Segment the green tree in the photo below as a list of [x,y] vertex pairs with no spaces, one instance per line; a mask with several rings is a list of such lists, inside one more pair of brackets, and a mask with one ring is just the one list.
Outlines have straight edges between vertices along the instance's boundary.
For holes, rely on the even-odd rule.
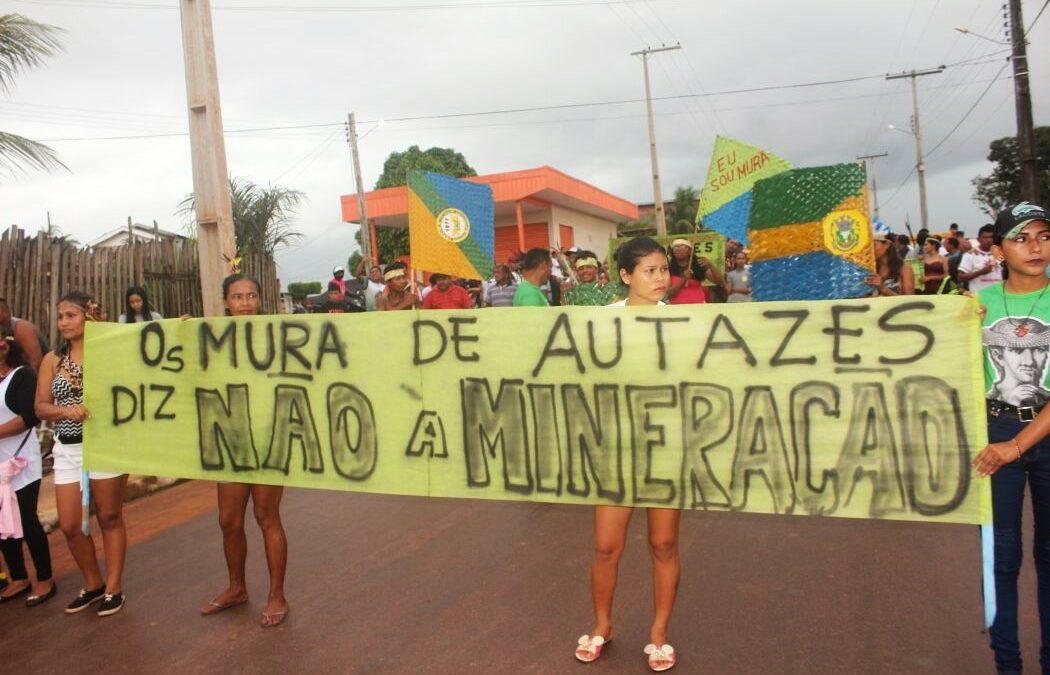
[[[974,187],[973,200],[992,218],[1004,205],[1020,201],[1020,165],[1017,141],[1016,136],[1009,136],[992,141],[987,159],[995,164],[990,175],[975,177],[971,182]],[[1036,158],[1040,177],[1040,195],[1044,201],[1050,194],[1050,126],[1035,127]]]
[[294,301],[300,302],[308,295],[315,295],[322,292],[322,283],[316,281],[312,282],[297,282],[289,283],[288,287],[288,291],[292,296]]
[[699,204],[699,197],[697,189],[687,186],[683,186],[676,188],[672,202],[665,205],[665,214],[668,233],[688,233],[693,231]]
[[[39,23],[19,14],[2,14],[0,18],[0,93],[7,93],[11,89],[13,77],[21,71],[41,64],[45,58],[53,56],[61,47],[55,35],[62,30],[54,26]],[[9,173],[38,169],[47,171],[58,168],[67,168],[58,158],[54,151],[46,145],[15,134],[0,131],[0,168]]]
[[[408,172],[412,170],[425,170],[460,178],[478,175],[476,171],[469,165],[463,155],[450,148],[433,147],[423,151],[416,145],[412,145],[405,151],[391,153],[385,161],[383,171],[376,183],[375,190],[406,185]],[[377,227],[378,260],[385,263],[391,261],[397,257],[410,254],[408,228]],[[360,230],[357,235],[358,244],[362,243]]]
[[[297,210],[306,199],[305,194],[297,190],[275,185],[261,186],[245,178],[230,178],[231,203],[238,254],[262,253],[272,256],[277,249],[297,244],[305,235],[294,229],[294,217]],[[177,206],[177,213],[193,217],[196,197],[191,193]]]

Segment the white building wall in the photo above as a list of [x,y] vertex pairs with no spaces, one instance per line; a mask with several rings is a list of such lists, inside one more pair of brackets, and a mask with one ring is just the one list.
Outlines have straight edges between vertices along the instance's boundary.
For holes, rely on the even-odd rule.
[[616,236],[616,223],[571,209],[552,205],[551,242],[559,242],[560,236],[560,225],[565,225],[573,227],[574,245],[582,249],[587,249],[595,252],[600,258],[604,258],[608,250],[609,240]]

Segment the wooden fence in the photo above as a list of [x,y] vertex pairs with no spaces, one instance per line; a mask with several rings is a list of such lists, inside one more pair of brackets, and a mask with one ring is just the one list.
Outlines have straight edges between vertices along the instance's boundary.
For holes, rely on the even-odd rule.
[[[32,237],[14,225],[0,236],[0,297],[7,300],[13,315],[32,321],[53,346],[58,340],[58,325],[53,319],[58,300],[66,292],[79,289],[91,295],[103,306],[112,322],[124,311],[124,293],[129,286],[145,287],[152,307],[166,318],[186,314],[202,316],[202,305],[197,246],[194,240],[138,241],[116,247],[83,248],[41,232]],[[269,313],[280,312],[280,287],[273,258],[263,255],[247,255],[242,262],[242,271],[260,279],[263,311]]]

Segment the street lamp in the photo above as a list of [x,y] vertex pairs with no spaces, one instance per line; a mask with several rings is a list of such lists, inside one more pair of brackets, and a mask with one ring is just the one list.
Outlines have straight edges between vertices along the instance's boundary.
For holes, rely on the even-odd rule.
[[1008,58],[1012,62],[1014,77],[1014,91],[1020,176],[1020,194],[1023,199],[1036,203],[1039,199],[1040,187],[1040,174],[1036,149],[1027,57],[1027,35],[1024,29],[1021,0],[1007,0],[1003,8],[1008,10],[1009,22],[1009,41],[1001,41],[975,33],[964,27],[958,26],[955,30],[1001,45],[1010,45],[1012,55]]
[[995,39],[972,31],[964,26],[955,26],[954,30],[960,33],[970,35],[1001,45],[1010,45],[1009,41]]
[[888,129],[900,132],[906,134],[915,138],[916,150],[916,167],[918,175],[921,220],[923,229],[928,227],[927,205],[925,179],[925,165],[923,156],[921,131],[915,123],[915,119],[913,116],[912,123],[913,130],[904,129],[892,124],[887,125]]

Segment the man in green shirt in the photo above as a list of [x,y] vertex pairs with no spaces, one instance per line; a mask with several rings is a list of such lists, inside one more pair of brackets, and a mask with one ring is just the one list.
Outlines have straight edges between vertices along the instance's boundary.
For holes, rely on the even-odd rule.
[[534,248],[526,252],[523,258],[521,273],[522,280],[513,296],[513,306],[536,306],[545,307],[549,305],[549,301],[539,287],[549,280],[552,270],[550,255],[545,248]]
[[592,251],[578,251],[575,265],[578,283],[565,291],[563,296],[565,305],[586,306],[603,306],[608,305],[620,299],[615,291],[608,284],[602,285],[597,284],[598,268],[597,256]]

